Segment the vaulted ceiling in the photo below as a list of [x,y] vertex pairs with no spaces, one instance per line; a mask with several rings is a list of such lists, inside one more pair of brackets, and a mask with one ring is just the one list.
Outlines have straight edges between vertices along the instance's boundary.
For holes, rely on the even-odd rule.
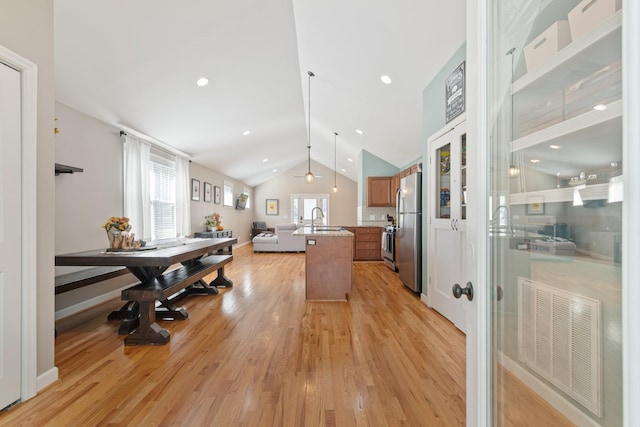
[[[133,129],[185,152],[196,162],[252,186],[307,160],[309,106],[311,159],[334,169],[334,132],[337,132],[337,172],[357,180],[357,156],[363,149],[401,168],[422,155],[422,90],[465,40],[465,0],[438,1],[292,0],[188,0],[179,2],[164,0],[112,0],[99,2],[82,0],[55,0],[55,72],[57,101],[117,127]],[[195,82],[205,76],[210,82],[201,88]],[[382,74],[391,77],[391,85],[380,82]],[[316,74],[309,83],[308,70]]]

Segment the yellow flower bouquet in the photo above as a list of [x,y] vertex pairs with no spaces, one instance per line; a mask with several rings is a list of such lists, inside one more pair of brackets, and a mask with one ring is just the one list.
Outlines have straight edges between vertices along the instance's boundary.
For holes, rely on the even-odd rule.
[[126,232],[130,231],[131,227],[129,223],[129,218],[125,217],[110,217],[105,223],[102,227],[108,231],[113,228],[120,232]]

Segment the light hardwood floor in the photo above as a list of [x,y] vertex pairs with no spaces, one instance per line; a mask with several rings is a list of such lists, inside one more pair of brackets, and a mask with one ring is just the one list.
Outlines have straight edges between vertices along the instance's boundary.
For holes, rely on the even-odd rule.
[[425,306],[399,282],[398,276],[381,263],[354,263],[354,286],[348,302],[304,302],[304,254],[253,254],[251,244],[234,250],[234,261],[226,267],[226,275],[234,281],[234,288],[221,290],[219,296],[190,296],[181,303],[190,311],[187,321],[158,322],[171,332],[171,340],[166,346],[125,347],[117,331],[118,323],[106,321],[106,314],[121,303],[117,300],[57,324],[60,333],[56,341],[56,365],[61,379],[32,399],[0,414],[0,425],[23,426],[154,426],[158,425],[213,426],[457,426],[465,423],[465,338],[449,321]]

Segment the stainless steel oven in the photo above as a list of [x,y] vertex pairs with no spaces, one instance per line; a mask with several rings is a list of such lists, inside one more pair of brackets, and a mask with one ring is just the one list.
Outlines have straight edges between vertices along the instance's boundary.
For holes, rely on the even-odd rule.
[[395,271],[397,270],[396,266],[395,253],[395,235],[396,231],[395,226],[387,226],[383,232],[382,237],[382,251],[384,263],[390,268]]

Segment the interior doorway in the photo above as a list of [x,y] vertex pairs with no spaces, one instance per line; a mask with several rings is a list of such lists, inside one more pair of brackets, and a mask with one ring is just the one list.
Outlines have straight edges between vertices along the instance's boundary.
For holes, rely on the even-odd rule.
[[[12,332],[1,331],[4,337],[11,333],[11,340],[15,340],[14,333],[19,337],[16,346],[19,350],[17,363],[4,358],[2,372],[19,377],[18,396],[23,401],[35,396],[37,391],[37,326],[36,237],[36,180],[37,168],[33,167],[36,163],[37,133],[37,68],[35,64],[0,46],[0,66],[18,74],[18,90],[17,101],[15,94],[7,98],[8,90],[5,84],[0,85],[2,102],[9,101],[2,109],[17,114],[18,133],[13,128],[13,134],[8,140],[3,134],[3,160],[0,191],[2,218],[0,222],[0,239],[2,246],[10,244],[19,258],[18,266],[19,278],[10,292],[18,294],[7,301],[13,306],[7,309],[2,308],[2,316],[9,316],[10,321],[3,322]],[[17,209],[20,218],[14,223],[12,219],[15,213],[4,213],[5,209]],[[9,122],[15,122],[15,118],[7,122],[2,116],[2,133]],[[7,161],[17,162],[17,168],[5,166]],[[1,354],[5,356],[6,344],[3,338]],[[0,267],[3,276],[8,267],[3,263]],[[0,390],[5,391],[5,384],[0,384]],[[6,398],[15,399],[14,393]],[[8,170],[12,170],[11,175],[7,178]],[[13,153],[10,157],[6,149]],[[7,286],[1,286],[6,290]]]

